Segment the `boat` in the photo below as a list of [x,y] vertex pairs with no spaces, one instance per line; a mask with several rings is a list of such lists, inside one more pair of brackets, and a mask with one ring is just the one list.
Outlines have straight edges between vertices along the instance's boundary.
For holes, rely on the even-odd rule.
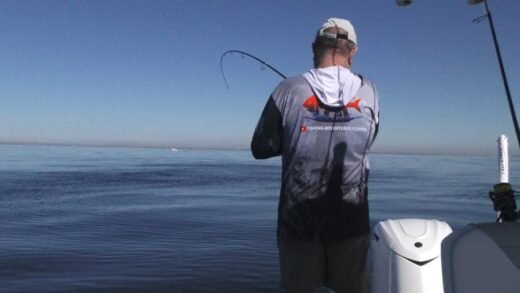
[[[517,209],[514,190],[509,182],[508,169],[507,136],[503,135],[498,138],[499,160],[499,183],[495,185],[489,195],[498,217],[495,222],[469,224],[463,228],[453,231],[449,224],[438,220],[422,219],[393,219],[379,222],[372,231],[371,255],[373,259],[371,273],[371,293],[473,293],[480,292],[507,293],[520,292],[520,213]],[[517,139],[520,146],[520,130],[496,36],[493,21],[487,0],[468,0],[469,5],[484,4],[485,14],[475,19],[476,24],[486,18],[490,26],[496,53]],[[399,6],[409,6],[413,0],[395,0]]]
[[377,223],[372,232],[371,254],[372,258],[371,273],[371,293],[470,293],[482,292],[507,293],[520,292],[520,221],[520,213],[517,209],[514,192],[508,181],[508,166],[507,139],[503,134],[499,139],[499,165],[500,181],[489,194],[498,218],[496,222],[470,224],[453,232],[448,223],[433,219],[391,219]]

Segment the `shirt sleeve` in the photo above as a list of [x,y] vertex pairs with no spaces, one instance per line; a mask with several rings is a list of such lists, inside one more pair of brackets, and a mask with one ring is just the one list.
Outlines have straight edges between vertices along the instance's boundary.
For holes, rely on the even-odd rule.
[[379,93],[377,89],[373,83],[372,84],[372,85],[374,89],[374,114],[373,112],[374,117],[373,118],[375,122],[375,131],[374,136],[372,141],[374,141],[379,131],[379,119],[380,115],[379,102]]
[[282,123],[282,116],[272,96],[271,96],[267,102],[254,132],[251,144],[251,151],[255,159],[265,159],[280,155],[282,147],[282,132],[283,128]]

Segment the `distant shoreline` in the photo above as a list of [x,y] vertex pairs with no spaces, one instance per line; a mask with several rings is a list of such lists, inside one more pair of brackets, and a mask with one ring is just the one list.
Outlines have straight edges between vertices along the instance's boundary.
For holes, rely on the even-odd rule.
[[93,144],[85,143],[74,143],[34,142],[0,142],[0,145],[8,145],[31,146],[48,146],[71,147],[88,147],[111,148],[131,148],[154,149],[169,149],[169,150],[173,148],[179,150],[221,150],[244,151],[249,151],[249,148],[240,148],[208,147],[193,147],[189,146],[185,147],[181,146],[159,145],[149,145],[127,144],[122,143],[120,144],[106,144],[98,143],[100,144],[92,143]]
[[[185,150],[210,150],[233,151],[249,151],[249,147],[239,147],[235,148],[229,147],[201,147],[170,145],[152,145],[154,144],[147,145],[143,145],[128,143],[113,144],[93,143],[70,143],[48,142],[4,142],[0,141],[0,145],[38,146],[48,146],[71,147],[87,147],[110,148],[126,148],[149,149],[165,149],[170,150],[173,148],[180,151]],[[495,153],[485,152],[464,152],[459,150],[451,152],[429,152],[421,150],[405,152],[401,151],[375,150],[370,153],[376,155],[414,155],[437,156],[495,156]],[[518,156],[518,152],[510,150],[510,153],[513,157]]]

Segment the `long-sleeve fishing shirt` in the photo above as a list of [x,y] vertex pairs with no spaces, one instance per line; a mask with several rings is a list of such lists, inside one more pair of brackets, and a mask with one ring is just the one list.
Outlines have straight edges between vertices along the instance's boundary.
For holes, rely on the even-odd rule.
[[303,75],[287,79],[280,83],[268,100],[254,133],[251,145],[252,154],[257,160],[282,155],[282,180],[278,212],[278,235],[311,242],[335,241],[366,234],[370,231],[367,195],[368,165],[368,152],[377,134],[379,114],[378,94],[372,82],[341,67],[334,66],[325,68],[313,69]]

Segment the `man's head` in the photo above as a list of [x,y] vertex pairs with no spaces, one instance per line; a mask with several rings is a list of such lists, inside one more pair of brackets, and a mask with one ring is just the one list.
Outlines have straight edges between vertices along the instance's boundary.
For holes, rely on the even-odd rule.
[[348,20],[336,18],[329,18],[321,27],[318,31],[312,46],[314,57],[314,67],[316,68],[333,66],[336,65],[350,68],[352,64],[352,60],[357,48],[357,38],[353,26]]

